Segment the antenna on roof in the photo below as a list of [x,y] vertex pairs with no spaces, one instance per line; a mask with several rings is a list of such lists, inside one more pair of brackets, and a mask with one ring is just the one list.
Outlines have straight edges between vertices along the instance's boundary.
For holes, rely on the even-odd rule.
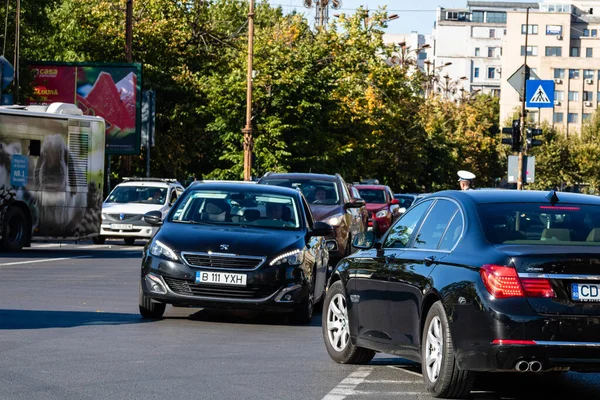
[[559,201],[559,199],[557,195],[555,190],[551,190],[546,196],[546,197],[550,202],[552,206],[556,205]]

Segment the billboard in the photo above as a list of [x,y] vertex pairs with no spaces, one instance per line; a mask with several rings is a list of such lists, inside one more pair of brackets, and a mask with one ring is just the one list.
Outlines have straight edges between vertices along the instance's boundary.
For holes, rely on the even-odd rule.
[[114,63],[71,63],[49,62],[33,62],[27,67],[33,72],[33,95],[27,99],[26,104],[37,105],[45,105],[55,102],[75,103],[82,111],[84,115],[102,116],[106,122],[106,154],[139,154],[140,150],[141,120],[141,85],[142,75],[141,64],[137,63],[118,64]]

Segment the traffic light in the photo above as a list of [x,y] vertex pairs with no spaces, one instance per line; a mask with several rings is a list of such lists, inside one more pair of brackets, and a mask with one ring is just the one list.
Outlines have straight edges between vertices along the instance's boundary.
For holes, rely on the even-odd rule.
[[543,145],[542,144],[542,140],[536,139],[535,138],[536,136],[540,136],[543,134],[542,129],[535,129],[527,128],[526,131],[527,139],[526,137],[527,150],[529,150],[534,147]]
[[520,124],[520,120],[517,119],[512,121],[512,127],[502,128],[502,134],[510,134],[510,137],[502,138],[502,144],[506,144],[511,146],[512,151],[516,152],[520,151],[521,143]]

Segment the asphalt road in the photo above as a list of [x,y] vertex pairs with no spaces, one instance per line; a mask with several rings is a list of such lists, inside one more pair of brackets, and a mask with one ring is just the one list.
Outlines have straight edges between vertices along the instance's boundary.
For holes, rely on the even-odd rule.
[[[109,241],[106,245],[78,244],[35,244],[34,248],[20,254],[0,253],[0,399],[212,399],[312,399],[321,400],[391,399],[426,399],[419,366],[399,358],[380,354],[366,366],[337,365],[329,359],[322,342],[319,313],[309,326],[294,326],[282,317],[243,312],[212,312],[196,309],[168,308],[164,320],[147,322],[140,318],[137,308],[138,279],[142,246],[129,246]],[[476,399],[512,399],[553,398],[600,399],[600,375],[567,373],[549,378],[520,374],[488,375],[481,378],[471,396]]]

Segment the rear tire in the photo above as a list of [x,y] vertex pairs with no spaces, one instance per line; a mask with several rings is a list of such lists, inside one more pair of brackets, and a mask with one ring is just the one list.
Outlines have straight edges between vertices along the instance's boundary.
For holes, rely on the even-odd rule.
[[331,358],[335,361],[342,364],[366,364],[374,357],[375,351],[353,345],[350,338],[350,331],[346,295],[341,281],[337,281],[330,286],[324,301],[322,316],[322,330],[326,348]]
[[106,239],[106,237],[102,236],[96,236],[92,238],[93,243],[96,244],[100,245],[105,243]]
[[20,251],[27,244],[30,230],[28,221],[23,211],[18,207],[14,206],[9,208],[4,217],[4,224],[2,227],[2,248],[7,251],[14,251],[12,252]]
[[125,240],[124,241],[126,245],[130,245],[130,246],[135,244],[135,242],[136,238],[128,237],[123,239]]
[[437,301],[430,309],[427,315],[422,336],[422,373],[425,385],[430,394],[437,398],[463,398],[468,396],[474,383],[475,373],[471,371],[463,371],[458,368],[454,354],[453,344],[445,311],[441,302]]
[[154,302],[148,297],[144,294],[142,290],[140,284],[139,293],[139,309],[141,316],[145,319],[161,319],[164,314],[166,307],[166,303],[158,303]]

